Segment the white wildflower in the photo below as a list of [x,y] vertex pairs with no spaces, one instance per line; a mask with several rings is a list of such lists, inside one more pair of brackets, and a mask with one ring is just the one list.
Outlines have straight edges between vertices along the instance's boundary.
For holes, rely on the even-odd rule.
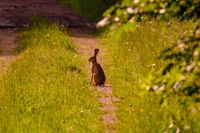
[[183,51],[185,46],[185,44],[184,43],[180,43],[179,42],[178,47],[180,50],[181,51]]
[[180,48],[184,48],[185,44],[183,43],[181,43],[177,46]]
[[165,86],[166,85],[162,85],[159,89],[159,91],[160,91],[164,90]]
[[154,0],[150,0],[151,3],[155,1]]
[[143,4],[142,2],[140,6],[142,7],[145,7],[146,4],[143,2]]
[[180,128],[177,128],[176,131],[176,133],[180,133]]
[[156,66],[155,62],[154,64],[148,64],[148,67],[155,67]]
[[97,28],[101,28],[109,24],[109,22],[110,16],[103,18],[102,20],[98,22],[96,26]]
[[156,85],[154,87],[153,85],[153,90],[156,91],[160,88],[158,87],[160,86]]
[[187,130],[191,128],[190,127],[189,125],[185,125],[184,128],[185,129]]
[[130,23],[134,23],[135,21],[135,17],[132,17],[129,21]]
[[162,14],[166,12],[166,9],[163,9],[159,10],[159,13]]
[[143,9],[139,9],[139,13],[143,13]]
[[190,71],[194,68],[195,64],[196,63],[193,63],[189,65],[186,67],[187,72],[188,71]]
[[194,106],[191,110],[192,115],[193,114],[196,114],[197,112],[197,110]]
[[186,76],[183,75],[181,78],[182,81],[186,80]]
[[139,2],[139,0],[133,0],[134,5],[135,4],[138,4]]
[[174,90],[176,90],[181,87],[181,86],[180,82],[176,82],[173,87]]
[[168,6],[168,2],[165,2],[164,5],[166,8]]
[[199,28],[196,32],[197,35],[200,34],[200,30]]
[[146,90],[150,90],[150,86],[146,86]]
[[125,44],[129,44],[128,40],[126,43],[125,41]]
[[198,50],[197,52],[196,50],[193,55],[196,56],[200,55],[199,54]]
[[133,8],[129,7],[127,9],[127,13],[132,14],[135,12]]
[[172,122],[168,127],[169,128],[174,128],[172,127],[174,126]]
[[115,22],[119,22],[120,20],[120,18],[119,17],[115,17],[114,20]]

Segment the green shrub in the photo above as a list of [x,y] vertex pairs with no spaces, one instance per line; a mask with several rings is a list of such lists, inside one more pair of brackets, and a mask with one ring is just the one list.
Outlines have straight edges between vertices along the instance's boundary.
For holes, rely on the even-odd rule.
[[170,48],[165,50],[161,56],[161,57],[166,64],[159,69],[161,70],[155,70],[150,74],[146,80],[145,85],[146,89],[152,91],[156,92],[160,97],[160,104],[164,107],[162,108],[170,107],[174,104],[178,104],[182,110],[185,110],[184,114],[180,115],[179,112],[174,111],[170,114],[173,118],[174,124],[175,122],[179,128],[184,129],[183,121],[186,116],[195,115],[190,117],[189,117],[195,124],[199,123],[199,117],[196,113],[200,111],[199,104],[200,106],[200,53],[200,28],[198,25],[194,31],[189,31],[184,33],[180,40],[178,40],[177,44]]
[[182,20],[191,18],[195,19],[200,17],[200,0],[150,0],[122,0],[117,4],[109,9],[104,13],[104,20],[101,22],[105,21],[103,26],[104,26],[108,24],[117,24],[117,25],[126,23],[130,22],[134,22],[150,20],[167,20],[167,21],[173,18],[177,18],[182,19]]
[[148,81],[149,83],[159,85],[157,86],[147,88],[153,91],[158,91],[163,92],[168,95],[172,93],[174,93],[181,96],[194,96],[194,100],[194,101],[198,101],[199,97],[197,94],[195,97],[194,95],[199,93],[200,86],[200,76],[200,63],[199,65],[200,57],[200,29],[198,25],[194,31],[190,31],[186,32],[185,33],[178,42],[177,44],[172,47],[165,50],[161,56],[161,57],[167,64],[161,68],[161,70],[157,72],[153,72],[153,76],[154,75],[150,81]]

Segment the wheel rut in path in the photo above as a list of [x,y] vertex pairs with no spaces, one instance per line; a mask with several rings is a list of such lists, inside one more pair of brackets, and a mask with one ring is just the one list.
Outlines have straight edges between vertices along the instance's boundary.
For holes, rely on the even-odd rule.
[[1,72],[5,71],[7,67],[10,63],[12,61],[15,59],[17,54],[16,51],[19,46],[18,43],[20,36],[17,31],[17,29],[1,29],[0,32],[0,72]]
[[[116,108],[115,103],[119,101],[119,99],[113,96],[112,91],[112,86],[110,85],[103,85],[105,86],[101,86],[95,87],[95,90],[98,92],[99,96],[98,101],[100,105],[101,116],[101,120],[103,124],[104,128],[103,132],[108,133],[114,133],[117,131],[116,130],[113,125],[115,125],[118,121],[116,114],[117,106]],[[89,28],[72,28],[68,29],[73,42],[77,45],[78,51],[80,55],[83,55],[83,61],[84,59],[86,63],[87,62],[86,66],[85,66],[88,71],[88,75],[92,74],[91,73],[91,65],[88,61],[88,60],[94,53],[94,49],[99,47],[99,41],[96,39],[95,34],[96,36],[96,31],[93,29]],[[101,65],[103,61],[103,59],[101,58],[104,53],[100,48],[100,51],[98,57],[98,63],[99,61]]]

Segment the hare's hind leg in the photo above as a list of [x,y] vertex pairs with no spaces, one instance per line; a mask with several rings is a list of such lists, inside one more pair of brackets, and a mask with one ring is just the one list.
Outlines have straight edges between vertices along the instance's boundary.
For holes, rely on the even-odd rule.
[[93,80],[94,77],[92,72],[92,74],[90,84],[91,85],[93,85],[94,79]]
[[94,77],[95,77],[93,73],[92,75],[90,84],[94,86],[97,86],[97,83],[95,81]]

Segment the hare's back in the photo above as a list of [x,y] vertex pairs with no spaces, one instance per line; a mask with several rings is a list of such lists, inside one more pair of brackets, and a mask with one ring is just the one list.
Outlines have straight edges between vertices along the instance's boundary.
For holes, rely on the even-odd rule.
[[99,79],[101,84],[104,84],[106,79],[105,73],[104,72],[100,64],[98,64],[98,73]]

